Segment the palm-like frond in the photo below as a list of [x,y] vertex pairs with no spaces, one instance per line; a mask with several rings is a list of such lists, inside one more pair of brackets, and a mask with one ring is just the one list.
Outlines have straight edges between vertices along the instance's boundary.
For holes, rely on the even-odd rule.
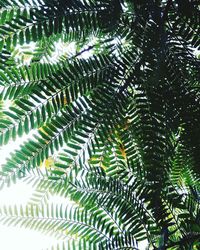
[[[14,152],[2,167],[0,177],[1,187],[27,175],[26,181],[37,189],[30,203],[24,208],[1,208],[2,221],[9,224],[15,223],[60,234],[64,237],[71,237],[63,248],[70,249],[138,249],[138,243],[147,239],[150,249],[180,249],[198,248],[200,235],[199,210],[199,167],[200,133],[199,76],[199,60],[194,51],[199,51],[199,10],[197,1],[128,1],[112,0],[106,1],[80,0],[10,1],[0,1],[1,10],[0,15],[0,79],[1,89],[0,100],[2,104],[0,116],[0,142],[2,146],[26,134],[34,133],[32,138],[23,143],[20,149]],[[48,200],[53,193],[72,199],[76,204],[77,208],[67,208],[49,207]],[[61,53],[56,62],[51,59],[58,43],[68,46],[72,41],[74,45],[74,52]],[[34,43],[27,66],[23,57],[16,61],[17,48],[29,45]],[[4,107],[5,100],[10,100],[11,104],[9,108]],[[44,172],[41,166],[46,167]]]

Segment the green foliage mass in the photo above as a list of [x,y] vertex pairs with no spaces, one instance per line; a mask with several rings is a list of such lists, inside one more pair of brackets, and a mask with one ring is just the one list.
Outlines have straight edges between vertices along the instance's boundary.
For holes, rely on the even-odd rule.
[[[21,146],[19,150],[14,151],[0,170],[0,183],[1,189],[21,179],[36,189],[31,201],[27,206],[0,207],[0,218],[3,223],[23,226],[57,235],[61,243],[51,249],[100,250],[139,249],[138,243],[147,240],[149,249],[184,249],[199,249],[200,245],[200,94],[199,73],[200,28],[200,12],[198,1],[180,0],[69,0],[0,0],[0,143],[2,147],[23,135],[33,133]],[[66,205],[48,204],[49,196],[56,194],[66,198]],[[74,49],[63,51],[53,59],[59,44],[66,48],[72,44]],[[10,106],[6,107],[9,100]]]

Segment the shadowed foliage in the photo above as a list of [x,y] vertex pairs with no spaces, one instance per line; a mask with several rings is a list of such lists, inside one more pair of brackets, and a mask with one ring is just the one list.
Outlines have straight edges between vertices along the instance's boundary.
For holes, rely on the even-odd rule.
[[[0,183],[1,189],[21,179],[36,188],[29,204],[22,206],[1,206],[0,211],[1,222],[10,225],[18,225],[56,235],[61,243],[51,249],[86,249],[97,250],[140,249],[141,242],[148,241],[148,249],[184,249],[200,249],[200,170],[200,87],[199,83],[200,13],[198,1],[180,0],[152,0],[146,1],[126,0],[0,0],[0,143],[2,147],[16,139],[30,134],[29,139],[23,142],[19,150],[13,151],[0,171]],[[52,195],[65,196],[66,204],[50,204],[49,200]]]

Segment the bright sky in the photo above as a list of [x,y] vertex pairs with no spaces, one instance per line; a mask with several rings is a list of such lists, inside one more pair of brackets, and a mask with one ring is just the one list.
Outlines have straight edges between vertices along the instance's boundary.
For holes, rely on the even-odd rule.
[[50,248],[57,241],[53,238],[42,234],[40,232],[32,231],[28,229],[24,229],[17,227],[11,227],[1,226],[0,224],[0,236],[1,234],[0,241],[0,249],[5,250],[15,250],[13,249],[20,250],[40,250]]
[[[40,232],[32,231],[28,229],[24,229],[22,228],[9,226],[9,227],[5,226],[0,223],[0,249],[5,250],[37,250],[46,249],[58,241],[55,238],[44,235]],[[30,198],[33,191],[32,187],[22,182],[17,182],[17,184],[13,184],[8,189],[7,187],[0,191],[0,208],[4,205],[25,204]],[[0,150],[0,165],[5,162],[6,159],[9,155],[9,153],[18,148],[21,143],[33,134],[32,132],[31,135],[20,138],[14,142],[12,142],[5,146]]]

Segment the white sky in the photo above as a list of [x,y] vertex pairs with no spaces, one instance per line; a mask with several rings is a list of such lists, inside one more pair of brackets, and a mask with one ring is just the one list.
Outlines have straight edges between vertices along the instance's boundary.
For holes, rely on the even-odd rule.
[[1,226],[0,224],[0,249],[5,250],[37,250],[46,249],[54,244],[56,240],[54,238],[41,234],[40,232],[32,231],[28,229],[24,229],[17,227],[11,227]]
[[[51,246],[58,241],[55,238],[47,236],[38,232],[31,230],[17,227],[9,226],[10,227],[5,226],[0,223],[0,250],[38,250],[45,249]],[[4,205],[24,204],[29,201],[30,198],[33,191],[32,187],[20,181],[15,184],[11,185],[11,187],[7,187],[3,188],[0,192],[0,208]],[[14,142],[11,142],[0,150],[0,166],[4,163],[7,157],[9,157],[10,152],[12,152],[16,149],[18,149],[20,144],[34,133],[34,132],[29,135],[22,138],[20,138]]]

